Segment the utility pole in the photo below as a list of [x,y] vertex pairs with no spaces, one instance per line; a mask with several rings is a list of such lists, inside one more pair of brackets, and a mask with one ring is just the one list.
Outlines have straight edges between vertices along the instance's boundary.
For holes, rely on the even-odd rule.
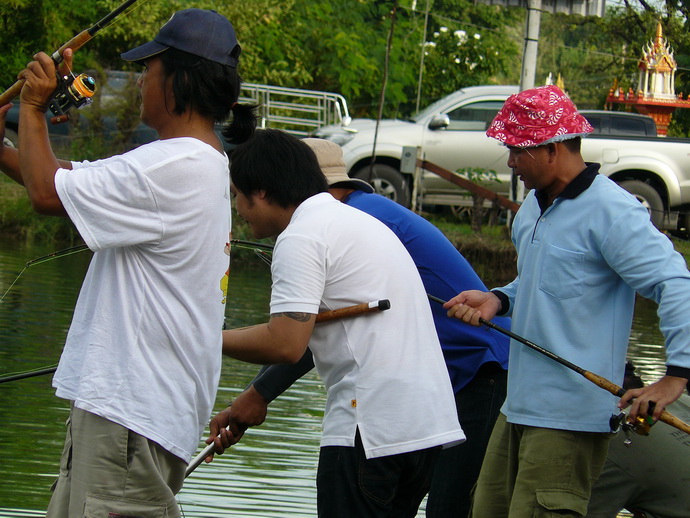
[[537,63],[539,34],[540,32],[540,21],[542,5],[542,0],[527,0],[526,26],[526,30],[523,51],[523,56],[520,86],[520,91],[535,87],[535,79]]

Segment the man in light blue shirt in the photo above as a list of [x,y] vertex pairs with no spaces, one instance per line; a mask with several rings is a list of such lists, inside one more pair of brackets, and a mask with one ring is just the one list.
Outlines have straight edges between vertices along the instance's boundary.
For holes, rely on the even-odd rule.
[[518,275],[512,283],[491,292],[463,292],[445,304],[450,314],[477,325],[480,317],[489,320],[498,314],[512,316],[513,331],[586,370],[621,384],[623,375],[636,292],[659,303],[660,327],[666,339],[667,373],[661,380],[647,387],[628,391],[620,401],[578,374],[513,340],[510,349],[508,395],[489,444],[476,490],[472,516],[533,517],[556,513],[560,516],[578,517],[585,516],[592,483],[597,478],[606,457],[610,416],[631,403],[630,416],[651,414],[656,420],[663,409],[681,395],[690,376],[690,319],[686,313],[690,300],[690,275],[682,255],[675,252],[672,243],[651,224],[647,211],[636,199],[598,172],[598,164],[585,164],[580,153],[580,138],[593,130],[568,98],[555,85],[524,91],[509,98],[486,133],[507,145],[510,150],[508,164],[530,190],[513,223],[512,238],[518,252]]

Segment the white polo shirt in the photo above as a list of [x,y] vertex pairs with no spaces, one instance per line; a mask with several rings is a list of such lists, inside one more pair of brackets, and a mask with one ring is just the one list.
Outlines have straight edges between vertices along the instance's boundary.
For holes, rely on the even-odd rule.
[[380,299],[390,299],[391,310],[316,324],[309,346],[313,353],[316,367],[326,386],[328,392],[321,446],[354,446],[355,432],[359,428],[367,459],[462,442],[465,437],[458,422],[453,392],[434,325],[427,297],[416,267],[400,240],[382,223],[367,214],[337,201],[327,192],[308,198],[298,207],[285,231],[278,237],[273,255],[271,313],[290,312],[316,313]]

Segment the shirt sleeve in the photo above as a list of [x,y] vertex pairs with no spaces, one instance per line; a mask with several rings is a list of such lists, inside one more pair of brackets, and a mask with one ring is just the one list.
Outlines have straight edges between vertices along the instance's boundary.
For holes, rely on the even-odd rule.
[[153,191],[147,178],[134,162],[122,156],[90,163],[73,163],[73,170],[58,169],[55,178],[56,191],[69,216],[87,245],[94,251],[116,246],[125,246],[147,242],[157,242],[162,236],[163,226]]
[[271,314],[285,312],[302,312],[314,314],[318,314],[325,286],[327,271],[327,246],[323,243],[308,236],[292,234],[278,239],[274,248],[271,270],[273,283],[272,287],[270,308]]
[[646,209],[641,205],[634,205],[627,210],[622,211],[613,224],[602,245],[602,254],[610,266],[620,275],[623,280],[641,295],[657,302],[660,322],[660,329],[665,338],[667,351],[667,365],[686,369],[690,368],[690,320],[687,315],[687,309],[690,305],[690,273],[684,259],[674,248],[669,238],[652,226]]

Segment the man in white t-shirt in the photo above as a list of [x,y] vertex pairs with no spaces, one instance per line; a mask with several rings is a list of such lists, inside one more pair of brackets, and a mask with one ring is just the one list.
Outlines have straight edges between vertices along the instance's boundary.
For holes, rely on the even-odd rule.
[[[328,389],[317,481],[319,517],[414,516],[430,484],[433,465],[442,445],[457,444],[465,439],[457,419],[453,393],[423,284],[412,259],[398,238],[382,222],[333,198],[313,151],[298,139],[278,130],[263,130],[233,151],[231,168],[232,190],[238,213],[247,220],[256,238],[277,236],[272,265],[271,317],[269,323],[223,332],[223,353],[240,360],[257,363],[296,362],[310,346],[318,372]],[[389,311],[315,324],[316,313],[379,299],[390,299]],[[221,414],[211,422],[211,436],[215,436],[218,453],[232,442]]]
[[[56,83],[56,68],[50,57],[41,52],[19,76],[25,82],[21,92],[20,145],[18,151],[3,146],[0,152],[0,169],[25,186],[34,208],[41,213],[69,217],[94,255],[82,287],[54,382],[56,394],[72,403],[60,473],[48,510],[47,517],[100,516],[180,516],[174,494],[181,488],[187,463],[195,450],[214,403],[221,362],[221,333],[224,315],[229,258],[226,250],[230,230],[228,160],[214,124],[225,120],[232,109],[236,124],[229,129],[237,142],[250,137],[254,126],[239,123],[253,120],[251,108],[236,105],[241,82],[236,70],[240,51],[231,22],[213,11],[187,9],[174,14],[153,40],[122,55],[125,60],[144,64],[145,70],[138,82],[142,94],[141,120],[158,132],[160,139],[125,154],[91,162],[58,161],[50,148],[44,113]],[[65,63],[71,67],[71,50],[64,52]],[[7,108],[0,109],[3,124]]]

